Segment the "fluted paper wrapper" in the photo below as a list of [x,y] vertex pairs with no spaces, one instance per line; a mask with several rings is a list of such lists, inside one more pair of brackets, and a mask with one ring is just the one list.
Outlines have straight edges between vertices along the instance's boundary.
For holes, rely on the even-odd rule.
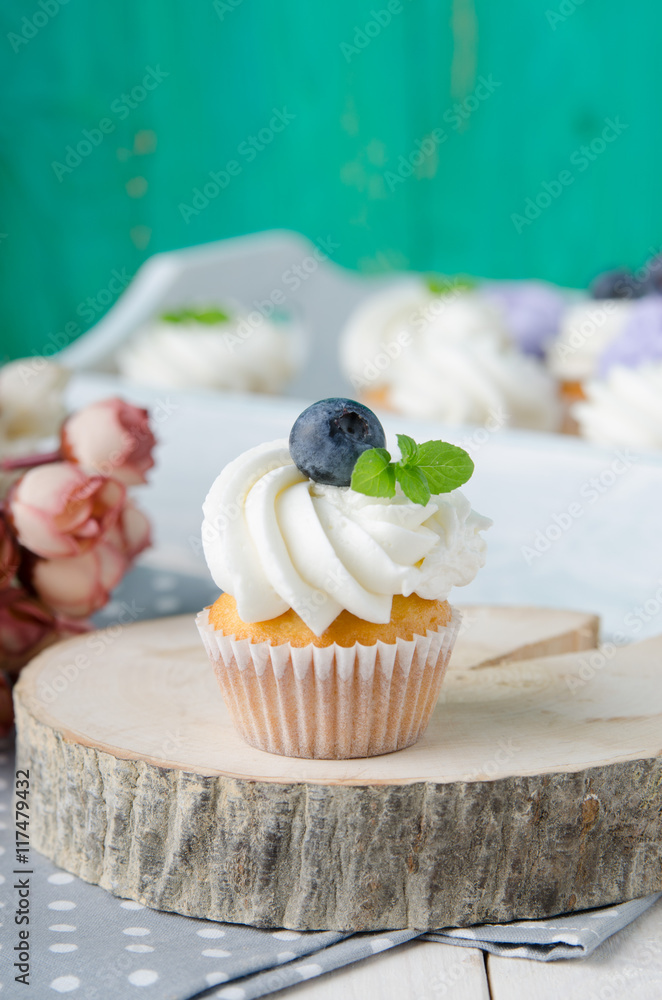
[[369,757],[396,751],[415,743],[425,730],[435,705],[461,620],[459,611],[453,608],[449,625],[408,640],[398,639],[393,644],[380,641],[373,645],[292,647],[289,643],[272,646],[226,635],[209,624],[208,609],[204,609],[195,620],[236,728],[247,742],[258,749],[291,757],[338,759]]

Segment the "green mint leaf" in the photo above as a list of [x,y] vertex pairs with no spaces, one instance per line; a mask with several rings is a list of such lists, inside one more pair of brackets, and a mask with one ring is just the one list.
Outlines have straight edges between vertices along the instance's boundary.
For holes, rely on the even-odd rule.
[[395,468],[390,461],[391,456],[387,450],[382,448],[373,448],[365,451],[360,455],[354,466],[351,479],[351,488],[366,495],[378,497],[393,497],[395,493]]
[[426,505],[433,494],[444,494],[466,483],[474,471],[474,464],[467,452],[457,446],[438,440],[429,441],[419,445],[407,435],[396,435],[402,456],[400,462],[392,463],[390,453],[384,448],[369,449],[361,454],[354,467],[351,479],[352,489],[370,496],[390,498],[394,496],[396,480],[408,499],[417,504]]
[[227,312],[215,307],[209,307],[211,308],[198,310],[190,308],[183,308],[179,310],[162,314],[161,319],[171,323],[196,322],[208,325],[230,322],[231,317]]
[[206,310],[195,313],[192,318],[200,323],[212,325],[218,323],[226,323],[230,321],[230,318],[229,314],[218,308],[211,308]]
[[412,438],[406,435],[397,434],[397,442],[402,456],[401,461],[402,464],[415,464],[417,459],[418,451],[418,446]]
[[469,480],[474,470],[474,464],[468,453],[461,448],[445,442],[434,440],[418,445],[417,467],[425,476],[433,494],[445,493],[457,488]]
[[448,276],[439,274],[427,274],[424,279],[427,289],[434,295],[442,295],[457,291],[469,291],[476,287],[477,282],[473,278],[463,275]]
[[412,502],[423,505],[427,504],[430,499],[431,493],[426,476],[420,469],[414,466],[403,466],[399,464],[395,468],[395,476],[402,489],[405,494]]

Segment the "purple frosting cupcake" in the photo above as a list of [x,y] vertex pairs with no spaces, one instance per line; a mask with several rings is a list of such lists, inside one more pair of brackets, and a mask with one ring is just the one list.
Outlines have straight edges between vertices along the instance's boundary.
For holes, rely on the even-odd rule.
[[633,303],[630,314],[619,336],[609,344],[602,354],[599,361],[599,370],[602,377],[615,365],[630,367],[636,367],[647,361],[662,360],[662,296],[649,295]]
[[563,296],[553,286],[542,281],[530,280],[490,282],[483,287],[482,292],[485,297],[496,304],[503,312],[505,323],[515,344],[525,353],[542,357],[547,343],[557,333],[564,304]]

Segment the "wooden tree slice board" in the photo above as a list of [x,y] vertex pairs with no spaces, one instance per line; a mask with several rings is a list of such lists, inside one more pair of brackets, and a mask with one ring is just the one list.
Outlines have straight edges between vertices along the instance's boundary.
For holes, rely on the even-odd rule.
[[[267,754],[245,745],[233,730],[190,616],[136,624],[79,637],[42,652],[24,671],[16,689],[19,766],[31,768],[33,845],[65,868],[118,894],[157,908],[205,918],[298,929],[372,930],[410,926],[420,929],[543,916],[602,905],[662,889],[662,682],[662,638],[620,649],[581,651],[517,662],[517,642],[510,642],[509,663],[480,667],[467,650],[471,630],[460,639],[468,669],[450,669],[427,733],[413,748],[376,758],[338,761],[290,759]],[[491,648],[474,624],[473,642]]]
[[501,606],[471,606],[461,608],[462,620],[460,635],[453,652],[451,664],[453,669],[489,666],[505,661],[519,660],[595,648],[598,642],[599,620],[597,615],[561,609],[510,607]]

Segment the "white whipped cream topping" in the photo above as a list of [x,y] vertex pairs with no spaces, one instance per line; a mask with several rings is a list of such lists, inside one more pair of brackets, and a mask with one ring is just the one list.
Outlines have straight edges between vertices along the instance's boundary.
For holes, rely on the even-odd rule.
[[125,347],[118,352],[117,361],[122,376],[146,385],[182,389],[199,388],[271,393],[279,391],[300,369],[303,359],[303,340],[301,330],[293,324],[271,322],[256,311],[248,315],[237,312],[229,322],[209,325],[193,321],[174,323],[157,319],[143,327]]
[[445,600],[452,587],[468,584],[484,563],[486,544],[479,532],[493,523],[473,510],[460,490],[432,497],[426,506],[415,504],[399,492],[393,499],[372,498],[348,488],[319,485],[302,475],[291,460],[287,440],[270,442],[249,450],[230,463],[216,479],[204,503],[202,533],[204,553],[215,584],[235,598],[240,618],[246,622],[270,620],[293,608],[313,632],[320,636],[344,609],[368,622],[389,623],[393,594],[417,594],[424,599]]
[[420,279],[411,279],[370,298],[355,311],[341,336],[341,363],[354,388],[366,390],[388,387],[388,403],[396,410],[410,416],[443,421],[450,424],[481,424],[498,414],[509,425],[548,430],[558,427],[560,412],[555,385],[540,362],[516,349],[504,325],[502,310],[473,291],[459,291],[436,297]]
[[478,335],[469,341],[458,343],[437,339],[433,333],[426,333],[399,361],[398,376],[391,385],[390,400],[396,410],[415,417],[441,420],[450,424],[482,424],[496,417],[506,425],[552,431],[558,426],[560,410],[555,386],[538,362],[513,348],[501,346],[491,335]]
[[599,359],[603,351],[621,332],[632,308],[633,302],[629,300],[607,299],[601,300],[588,299],[572,306],[564,313],[558,337],[549,345],[547,356],[548,367],[554,376],[565,381],[582,381],[595,376]]
[[341,335],[340,345],[341,363],[348,376],[365,377],[365,368],[370,371],[369,379],[374,386],[390,384],[393,373],[376,365],[375,361],[386,347],[394,343],[404,346],[416,339],[420,331],[431,326],[456,340],[463,340],[484,332],[496,331],[498,337],[506,337],[500,309],[472,292],[460,291],[442,296],[434,295],[419,277],[403,280],[365,299],[351,315]]
[[581,435],[596,444],[608,447],[628,447],[640,450],[653,450],[662,449],[662,362],[649,362],[635,368],[616,366],[612,367],[604,380],[589,382],[585,387],[587,400],[573,405],[572,412],[579,425]]

